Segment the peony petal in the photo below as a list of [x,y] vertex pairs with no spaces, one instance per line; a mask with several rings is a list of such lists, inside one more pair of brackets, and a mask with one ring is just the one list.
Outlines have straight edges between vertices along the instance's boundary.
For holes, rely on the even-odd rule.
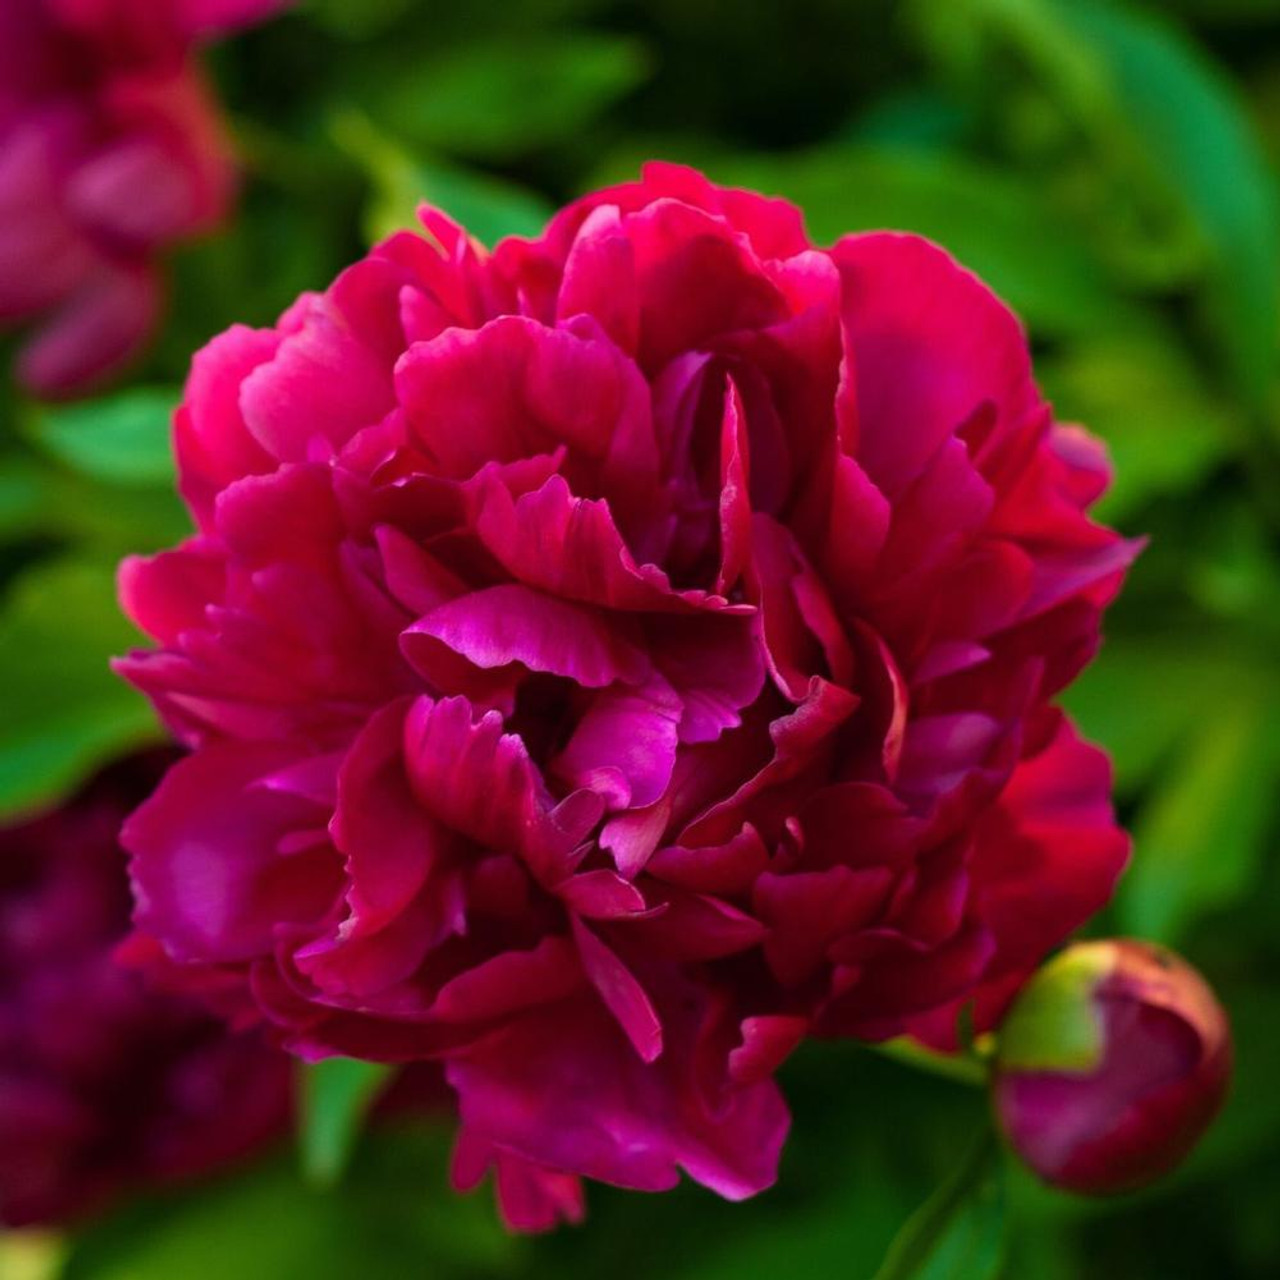
[[649,651],[663,676],[673,685],[680,703],[679,735],[681,743],[713,743],[727,731],[741,726],[743,711],[756,702],[765,682],[765,665],[750,617],[710,613],[692,617],[653,619],[647,626]]
[[639,329],[639,300],[635,285],[635,266],[633,249],[623,227],[619,210],[614,206],[601,206],[592,211],[582,224],[569,251],[556,304],[557,322],[563,322],[581,313],[592,316],[620,349],[629,353],[635,351]]
[[[681,1167],[698,1181],[730,1199],[742,1199],[771,1185],[788,1119],[776,1089],[769,1081],[729,1091],[716,1107],[708,1108],[695,1088],[690,1057],[672,1052],[651,1064],[642,1063],[605,1010],[568,1002],[556,1018],[529,1019],[513,1027],[505,1036],[447,1064],[446,1075],[458,1093],[461,1118],[468,1130],[532,1163],[637,1189],[656,1191],[675,1186]],[[706,1004],[692,991],[671,1046],[691,1045]]]
[[633,366],[597,331],[553,330],[521,317],[503,317],[475,331],[452,329],[430,342],[416,344],[398,361],[395,384],[413,436],[446,476],[465,480],[491,461],[508,462],[567,446],[566,476],[576,492],[595,497],[605,484],[616,496],[633,495],[627,510],[651,500],[656,483],[657,458],[650,419],[648,388]]
[[428,635],[477,666],[491,670],[517,661],[530,670],[560,676],[588,688],[603,688],[617,681],[637,686],[646,682],[651,669],[647,658],[599,613],[516,584],[509,584],[483,589],[445,603],[418,620],[406,631],[406,638]]
[[769,928],[764,950],[772,971],[784,985],[796,985],[814,974],[821,964],[826,948],[838,935],[867,927],[884,905],[894,876],[886,867],[872,867],[856,870],[837,865],[825,871],[777,875],[767,871],[758,878],[753,893],[753,908]]
[[730,1077],[736,1085],[744,1086],[768,1079],[799,1044],[809,1029],[808,1019],[782,1014],[745,1018],[742,1024],[742,1043],[731,1052],[729,1060]]
[[692,848],[681,845],[671,845],[657,851],[647,863],[647,871],[656,878],[699,893],[740,894],[748,892],[757,877],[768,866],[768,852],[757,831],[749,824],[745,824],[739,833],[723,844]]
[[240,385],[252,371],[273,358],[282,340],[277,333],[235,325],[215,338],[194,356],[183,403],[175,418],[175,449],[178,461],[181,490],[203,526],[210,520],[215,495],[236,479],[271,469],[272,458],[250,434],[240,406]]
[[617,937],[626,938],[632,947],[641,948],[646,956],[684,963],[717,959],[747,951],[763,941],[768,931],[760,921],[729,903],[705,894],[688,892],[682,889],[647,887],[648,899],[655,907],[643,918],[633,918],[618,930]]
[[663,1035],[661,1023],[644,988],[617,955],[577,917],[573,915],[571,922],[573,936],[585,971],[602,1000],[616,1018],[636,1052],[645,1063],[653,1062],[663,1052]]
[[665,573],[655,565],[637,564],[618,530],[606,502],[575,498],[563,476],[552,476],[538,490],[514,497],[505,485],[491,484],[482,489],[475,530],[486,548],[510,574],[524,584],[569,599],[629,611],[688,612],[701,608],[723,610],[726,602],[701,590],[675,591]]
[[526,1161],[477,1137],[464,1128],[459,1131],[451,1166],[451,1181],[455,1190],[465,1192],[474,1189],[490,1169],[494,1170],[497,1201],[503,1223],[510,1231],[535,1232],[552,1230],[562,1222],[577,1224],[586,1216],[581,1180],[574,1175],[560,1173]]
[[764,768],[740,786],[732,796],[712,806],[681,833],[680,844],[722,843],[751,818],[757,806],[768,801],[770,792],[784,787],[820,761],[832,748],[835,733],[857,708],[858,700],[854,695],[815,677],[803,702],[788,715],[773,722],[768,730],[774,746],[773,757]]
[[132,856],[130,867],[137,904],[137,927],[163,940],[168,953],[179,960],[227,963],[270,952],[275,929],[282,923],[311,924],[329,910],[341,888],[340,866],[333,855],[322,850],[314,856],[281,856],[276,849],[283,836],[299,827],[315,825],[323,811],[302,799],[258,787],[259,780],[279,770],[289,759],[277,747],[224,743],[207,746],[173,766],[153,796],[127,822],[120,838]]
[[247,430],[263,449],[278,461],[295,462],[312,457],[318,444],[323,458],[340,447],[362,428],[380,421],[394,405],[390,370],[329,298],[307,298],[295,330],[285,336],[273,358],[254,369],[241,384],[240,401]]
[[919,237],[888,232],[849,236],[831,250],[844,282],[844,324],[856,390],[859,462],[878,487],[892,499],[920,472],[942,443],[986,403],[994,404],[1001,422],[1016,424],[1037,405],[1026,342],[1016,318],[977,278],[956,264],[942,249]]
[[150,557],[132,556],[122,562],[118,575],[119,597],[122,609],[143,631],[162,643],[171,644],[179,640],[183,632],[204,624],[208,607],[219,599],[225,588],[224,564],[217,551],[198,540],[193,540],[179,548]]
[[720,521],[721,547],[720,566],[715,585],[716,594],[725,595],[741,575],[748,558],[751,539],[751,515],[749,491],[750,461],[744,408],[737,388],[730,378],[727,388],[721,437],[720,476]]
[[410,782],[418,799],[439,822],[487,849],[519,853],[543,883],[559,883],[570,870],[570,854],[600,817],[599,800],[593,797],[555,808],[520,738],[503,733],[501,717],[492,711],[473,723],[472,709],[465,699],[453,698],[437,702],[425,697],[413,702],[405,721],[405,761]]
[[677,728],[681,715],[681,703],[664,681],[652,680],[641,689],[610,688],[595,696],[566,745],[548,766],[549,771],[572,787],[598,791],[610,810],[649,806],[662,796],[671,778],[677,747]]
[[378,930],[407,908],[422,891],[435,868],[451,854],[449,837],[419,805],[409,783],[404,755],[406,703],[397,701],[375,714],[348,750],[339,773],[336,805],[330,829],[336,846],[344,853],[351,886],[346,897],[352,913],[345,929],[346,936]]
[[603,919],[620,918],[645,912],[649,908],[644,896],[633,884],[609,870],[594,870],[573,875],[557,888],[558,895],[568,908],[577,914],[588,918]]
[[547,937],[529,951],[507,951],[461,973],[442,986],[431,1008],[432,1016],[446,1021],[461,1022],[496,1019],[540,1004],[558,1001],[583,988],[585,979],[575,945],[566,937]]

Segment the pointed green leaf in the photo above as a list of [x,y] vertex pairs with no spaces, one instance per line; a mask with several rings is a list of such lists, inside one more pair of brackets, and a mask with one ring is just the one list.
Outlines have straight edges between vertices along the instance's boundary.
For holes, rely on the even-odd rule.
[[350,1157],[366,1115],[393,1070],[386,1065],[336,1057],[302,1067],[304,1080],[300,1140],[302,1166],[307,1178],[318,1185],[331,1185],[338,1180]]
[[536,33],[518,41],[501,37],[458,47],[446,57],[422,67],[414,75],[397,78],[377,114],[413,142],[450,153],[489,159],[507,158],[567,136],[645,80],[650,66],[646,48],[631,37],[580,32]]
[[1135,858],[1116,899],[1125,931],[1156,941],[1174,945],[1187,926],[1200,915],[1235,903],[1254,882],[1267,846],[1265,839],[1276,810],[1274,731],[1276,707],[1256,689],[1242,688],[1198,722],[1152,800],[1140,811],[1134,827]]
[[1098,658],[1065,693],[1062,701],[1088,737],[1098,742],[1111,754],[1119,789],[1127,795],[1155,782],[1186,746],[1198,740],[1205,725],[1216,716],[1218,708],[1252,696],[1274,697],[1275,684],[1267,658],[1242,645],[1231,633],[1213,634],[1202,629],[1196,637],[1164,631],[1144,630],[1107,639]]
[[400,229],[420,229],[416,211],[424,203],[436,206],[460,224],[471,235],[489,247],[510,234],[531,237],[539,234],[552,214],[552,206],[535,193],[504,180],[430,160],[412,157],[405,148],[378,130],[368,118],[352,110],[337,116],[330,127],[335,141],[366,169],[374,190],[364,216],[365,235],[371,244]]
[[83,476],[108,483],[169,485],[173,482],[174,466],[170,442],[171,418],[182,396],[176,388],[135,388],[98,399],[43,408],[34,415],[31,434],[44,450]]

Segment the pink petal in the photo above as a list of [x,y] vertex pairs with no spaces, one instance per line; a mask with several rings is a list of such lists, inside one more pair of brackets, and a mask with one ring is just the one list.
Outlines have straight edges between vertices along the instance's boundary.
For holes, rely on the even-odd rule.
[[564,998],[583,988],[584,977],[575,946],[566,937],[547,937],[528,951],[507,951],[461,973],[442,986],[431,1008],[432,1017],[460,1022],[497,1019],[542,1003],[550,1003]]
[[277,747],[222,743],[205,747],[172,767],[153,796],[126,823],[121,840],[130,853],[139,928],[161,939],[167,952],[176,959],[223,963],[239,961],[270,952],[276,927],[283,923],[311,924],[329,909],[341,887],[340,868],[331,854],[285,857],[276,850],[283,836],[300,827],[315,825],[321,812],[313,804],[255,785],[288,761]]
[[458,1094],[461,1117],[468,1130],[535,1164],[642,1190],[665,1190],[677,1184],[679,1168],[727,1198],[742,1199],[771,1185],[788,1120],[777,1090],[770,1081],[729,1091],[712,1106],[703,1100],[693,1076],[692,1046],[707,1012],[705,1002],[693,990],[684,1009],[665,1024],[674,1035],[661,1059],[645,1065],[605,1011],[586,1003],[566,1004],[560,1013],[526,1019],[500,1039],[448,1063],[446,1074]]
[[490,712],[473,724],[471,705],[459,697],[439,702],[423,697],[414,702],[405,721],[405,757],[409,780],[421,804],[443,824],[487,849],[520,852],[540,880],[556,884],[567,875],[571,852],[600,817],[599,799],[588,795],[555,808],[520,738],[503,733],[501,716]]
[[728,383],[721,434],[720,479],[720,510],[721,556],[715,589],[718,594],[724,595],[740,576],[747,562],[751,539],[751,511],[748,485],[750,472],[749,447],[745,421],[745,411],[737,388],[731,378]]
[[390,367],[360,333],[356,333],[331,299],[313,296],[304,300],[291,332],[287,333],[273,358],[257,366],[242,382],[240,397],[244,422],[250,434],[275,460],[299,461],[312,457],[318,445],[323,457],[339,448],[363,428],[380,421],[394,405]]
[[768,1015],[744,1019],[742,1026],[742,1043],[731,1052],[729,1060],[730,1077],[737,1085],[747,1085],[768,1079],[804,1038],[809,1029],[808,1019],[802,1017],[782,1015]]
[[1037,404],[1025,338],[1015,317],[977,278],[957,265],[944,251],[919,237],[888,232],[849,236],[831,250],[843,277],[845,292],[844,323],[857,399],[858,460],[879,488],[893,498],[918,474],[947,436],[959,430],[974,412],[990,401],[1003,423],[1016,424]]
[[643,652],[630,643],[598,613],[517,584],[510,584],[482,589],[437,607],[410,627],[405,637],[430,636],[477,666],[488,669],[519,662],[528,669],[560,676],[589,688],[603,688],[616,681],[641,685],[649,675],[649,663]]
[[616,1018],[635,1051],[645,1063],[653,1062],[663,1052],[663,1030],[653,1005],[643,987],[617,955],[575,915],[571,920],[572,932],[585,971],[602,1000]]
[[560,1173],[522,1159],[478,1137],[464,1128],[459,1131],[451,1167],[451,1181],[455,1190],[466,1192],[475,1188],[491,1167],[495,1173],[495,1185],[499,1211],[503,1222],[509,1230],[525,1232],[550,1231],[562,1222],[579,1224],[586,1214],[581,1180],[574,1175]]

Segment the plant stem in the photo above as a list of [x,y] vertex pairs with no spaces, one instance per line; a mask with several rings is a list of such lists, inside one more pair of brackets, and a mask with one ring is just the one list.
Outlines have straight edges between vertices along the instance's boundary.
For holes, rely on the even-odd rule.
[[934,1051],[905,1035],[882,1043],[867,1046],[877,1053],[918,1069],[975,1087],[986,1087],[989,1073],[986,1063],[978,1057],[965,1054],[946,1054]]

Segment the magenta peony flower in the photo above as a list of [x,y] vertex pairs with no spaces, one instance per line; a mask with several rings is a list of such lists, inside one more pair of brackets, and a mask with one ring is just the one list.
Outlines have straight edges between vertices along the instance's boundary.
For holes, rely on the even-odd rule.
[[1055,958],[1027,984],[1011,1008],[999,1032],[994,1097],[999,1122],[1014,1149],[1044,1180],[1087,1195],[1135,1190],[1169,1172],[1185,1158],[1220,1109],[1229,1083],[1233,1059],[1229,1023],[1212,990],[1190,965],[1160,947],[1132,940],[1077,943]]
[[0,328],[33,320],[38,329],[18,358],[18,379],[35,395],[50,396],[77,392],[128,360],[150,336],[162,305],[157,255],[167,244],[212,228],[227,213],[234,191],[234,168],[219,115],[191,53],[203,38],[261,19],[287,0],[6,0],[0,8]]
[[125,608],[161,645],[120,664],[193,750],[127,826],[140,929],[193,974],[231,979],[295,1054],[442,1061],[460,1107],[459,1183],[495,1166],[509,1219],[533,1227],[579,1211],[576,1175],[657,1191],[687,1174],[732,1199],[771,1183],[788,1118],[771,1074],[805,1035],[885,1037],[908,1031],[946,1044],[960,1002],[975,1000],[982,1027],[1044,954],[1108,898],[1127,851],[1108,804],[1109,767],[1050,703],[1097,647],[1099,616],[1136,549],[1082,514],[1106,483],[1101,451],[1078,429],[1056,426],[1032,379],[1024,335],[1004,305],[941,250],[911,235],[864,234],[816,251],[788,204],[713,186],[692,170],[652,165],[642,179],[572,204],[538,241],[506,240],[490,256],[438,211],[287,311],[276,330],[231,329],[197,355],[176,428],[182,486],[200,531],[181,548],[123,567]]
[[112,951],[128,930],[129,894],[117,832],[126,813],[155,784],[161,765],[155,758],[136,758],[107,770],[71,803],[45,816],[0,830],[0,1225],[58,1224],[100,1207],[117,1192],[207,1172],[245,1155],[287,1128],[291,1073],[287,1057],[268,1048],[257,1034],[230,1034],[190,999],[152,991],[113,962]]

